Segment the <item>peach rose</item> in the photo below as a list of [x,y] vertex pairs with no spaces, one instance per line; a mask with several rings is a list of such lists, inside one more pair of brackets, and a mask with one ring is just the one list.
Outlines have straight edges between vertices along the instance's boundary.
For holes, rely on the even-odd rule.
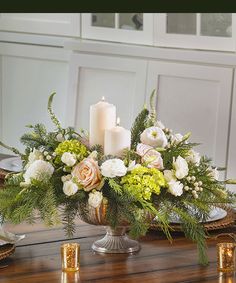
[[102,178],[97,162],[95,161],[91,158],[85,158],[85,159],[75,166],[71,174],[84,189],[86,191],[90,191],[93,189],[97,188],[101,183]]
[[163,169],[163,160],[160,153],[150,146],[145,144],[139,143],[137,146],[136,150],[137,154],[141,156],[142,158],[142,162],[146,162],[147,163],[147,167],[152,168]]

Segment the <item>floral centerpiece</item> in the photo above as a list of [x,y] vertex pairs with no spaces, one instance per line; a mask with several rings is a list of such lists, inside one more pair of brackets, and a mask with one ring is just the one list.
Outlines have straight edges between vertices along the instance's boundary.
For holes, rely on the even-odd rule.
[[112,228],[129,225],[129,235],[135,238],[145,235],[151,224],[150,220],[156,220],[167,237],[171,240],[170,216],[174,213],[181,219],[181,224],[186,237],[196,242],[198,246],[200,263],[207,264],[204,226],[200,222],[208,217],[212,207],[235,202],[235,196],[227,191],[225,187],[225,183],[234,183],[234,180],[218,181],[218,170],[212,166],[210,160],[197,152],[192,148],[198,144],[189,142],[190,133],[183,135],[174,133],[157,120],[155,109],[155,94],[153,91],[150,101],[150,111],[145,106],[135,120],[131,130],[131,144],[118,155],[105,154],[101,144],[89,145],[89,136],[83,131],[76,133],[73,128],[63,128],[52,110],[52,104],[54,93],[50,96],[48,103],[48,110],[52,121],[56,127],[55,131],[49,133],[43,124],[29,125],[30,132],[23,135],[20,140],[26,147],[25,152],[21,153],[16,149],[0,143],[20,156],[23,162],[23,171],[19,173],[9,173],[5,181],[5,189],[0,191],[0,213],[5,221],[10,221],[17,224],[23,221],[34,223],[35,217],[38,212],[47,225],[54,225],[63,221],[68,236],[72,235],[75,231],[74,219],[78,214],[86,219],[90,209],[106,211],[100,224],[108,225]]

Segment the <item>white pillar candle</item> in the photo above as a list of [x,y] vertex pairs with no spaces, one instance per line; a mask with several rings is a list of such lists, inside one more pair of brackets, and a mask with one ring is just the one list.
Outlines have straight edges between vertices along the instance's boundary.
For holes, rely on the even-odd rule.
[[89,142],[90,146],[93,146],[97,144],[102,145],[104,148],[104,138],[105,130],[114,127],[116,123],[116,107],[112,104],[109,103],[105,101],[104,96],[101,101],[100,101],[96,104],[90,106],[90,135]]
[[117,120],[117,126],[116,126],[111,129],[107,129],[105,132],[104,152],[105,155],[114,155],[120,157],[121,157],[123,152],[124,152],[124,149],[130,149],[131,143],[131,132],[123,127],[119,126],[119,117]]

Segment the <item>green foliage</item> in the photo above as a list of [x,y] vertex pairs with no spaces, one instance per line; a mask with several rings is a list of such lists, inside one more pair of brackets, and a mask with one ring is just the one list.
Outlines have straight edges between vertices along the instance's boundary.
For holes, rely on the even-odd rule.
[[60,123],[58,119],[54,113],[52,109],[52,105],[53,99],[56,93],[57,92],[53,92],[50,96],[48,102],[48,111],[50,115],[52,121],[60,132],[61,130],[62,132],[62,128]]
[[141,133],[145,130],[147,121],[148,119],[149,112],[145,107],[138,115],[135,120],[133,125],[131,129],[131,147],[132,149],[136,149],[137,144],[140,142],[140,137]]

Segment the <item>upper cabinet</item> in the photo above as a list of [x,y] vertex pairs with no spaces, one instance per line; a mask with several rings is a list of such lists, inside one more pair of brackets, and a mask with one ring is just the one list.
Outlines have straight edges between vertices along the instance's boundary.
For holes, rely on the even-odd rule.
[[229,13],[169,13],[163,14],[155,14],[154,19],[154,43],[156,46],[201,49],[227,51],[235,51],[236,35],[236,21],[235,14]]
[[22,32],[27,33],[43,34],[47,35],[70,36],[75,36],[80,37],[80,14],[72,13],[0,13],[0,31]]
[[152,45],[153,43],[153,14],[137,13],[82,13],[82,37],[89,39],[104,40],[118,42],[139,44]]

